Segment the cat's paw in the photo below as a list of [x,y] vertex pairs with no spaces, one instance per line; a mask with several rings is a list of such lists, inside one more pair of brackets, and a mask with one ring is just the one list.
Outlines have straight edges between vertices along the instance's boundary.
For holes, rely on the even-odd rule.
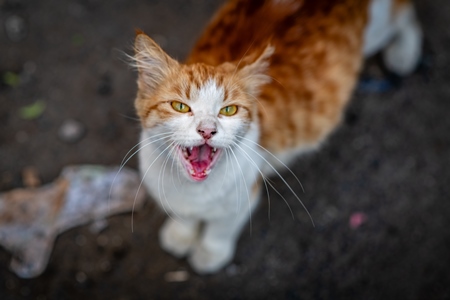
[[180,258],[185,256],[189,253],[197,239],[198,232],[196,224],[183,224],[178,222],[171,219],[167,219],[161,228],[159,234],[160,246],[166,251],[176,257]]
[[213,245],[206,246],[204,243],[200,243],[195,246],[191,255],[188,260],[192,268],[199,274],[215,273],[228,264],[233,258],[235,249],[234,242],[220,242]]
[[392,41],[384,50],[383,53],[384,61],[387,68],[398,75],[403,76],[410,74],[416,69],[420,60],[422,53],[422,31],[417,21],[412,7],[409,7],[403,12],[402,21],[399,25],[397,36]]

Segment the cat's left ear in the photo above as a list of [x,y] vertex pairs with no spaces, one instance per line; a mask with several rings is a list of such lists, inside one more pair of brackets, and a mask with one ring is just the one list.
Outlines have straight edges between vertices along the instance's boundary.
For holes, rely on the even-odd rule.
[[146,88],[151,92],[162,82],[169,73],[175,71],[179,65],[178,62],[173,59],[160,48],[152,39],[142,32],[138,30],[135,40],[135,50],[134,61],[139,73],[138,83],[141,88]]
[[253,95],[257,95],[260,90],[262,85],[269,83],[271,80],[270,76],[268,76],[267,72],[269,65],[269,59],[276,49],[272,46],[268,45],[255,61],[251,63],[246,65],[239,70],[239,73],[246,87],[248,92]]

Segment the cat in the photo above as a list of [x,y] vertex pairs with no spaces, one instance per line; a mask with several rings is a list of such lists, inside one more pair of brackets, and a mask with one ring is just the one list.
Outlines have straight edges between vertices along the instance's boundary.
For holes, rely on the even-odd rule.
[[[181,63],[170,57],[145,33],[137,31],[133,61],[138,71],[138,88],[135,106],[142,128],[139,150],[139,165],[144,186],[168,216],[159,233],[160,244],[163,249],[177,257],[187,257],[192,269],[200,274],[216,272],[228,264],[234,256],[237,238],[257,205],[261,190],[274,187],[266,178],[272,175],[281,176],[278,170],[287,169],[286,165],[301,153],[317,149],[339,124],[345,108],[354,88],[364,58],[381,50],[386,68],[400,75],[407,75],[414,70],[421,55],[422,34],[412,3],[407,0],[231,0],[220,9],[199,39],[185,62]],[[294,190],[284,181],[294,196],[298,198]]]

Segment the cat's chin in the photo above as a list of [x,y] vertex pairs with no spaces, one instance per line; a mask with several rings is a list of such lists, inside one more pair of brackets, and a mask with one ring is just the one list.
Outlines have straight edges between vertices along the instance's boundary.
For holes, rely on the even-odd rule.
[[222,151],[221,149],[215,148],[205,144],[197,146],[190,147],[186,147],[178,146],[178,154],[182,163],[182,164],[186,171],[189,178],[197,182],[203,181],[207,178],[218,159]]

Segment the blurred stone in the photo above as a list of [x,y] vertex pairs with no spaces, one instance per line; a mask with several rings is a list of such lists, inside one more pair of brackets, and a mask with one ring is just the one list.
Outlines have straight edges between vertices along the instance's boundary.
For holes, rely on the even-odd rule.
[[28,31],[26,23],[24,19],[19,16],[15,15],[13,15],[7,18],[6,19],[4,25],[6,34],[9,39],[14,42],[19,42],[26,38]]
[[183,282],[188,280],[189,278],[189,274],[187,271],[181,270],[179,271],[167,272],[164,276],[165,280],[168,282]]
[[76,142],[82,139],[86,131],[85,126],[81,123],[73,119],[68,119],[63,122],[58,132],[58,135],[61,140],[65,142],[72,143]]
[[84,283],[87,279],[87,275],[83,272],[77,272],[76,276],[74,277],[76,277],[76,281],[80,283]]
[[28,61],[23,65],[23,69],[21,73],[20,74],[20,84],[23,85],[30,83],[32,80],[37,68],[35,63],[32,61]]

